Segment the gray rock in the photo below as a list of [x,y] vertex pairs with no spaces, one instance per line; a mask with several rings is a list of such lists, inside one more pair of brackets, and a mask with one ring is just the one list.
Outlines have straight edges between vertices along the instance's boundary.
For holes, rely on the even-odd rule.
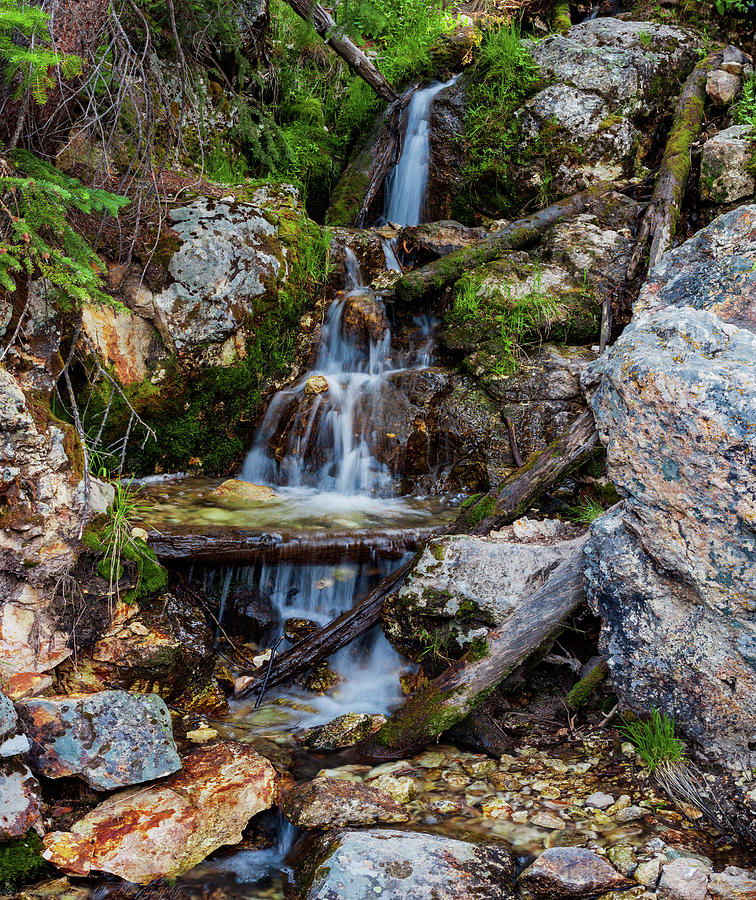
[[601,893],[632,886],[633,882],[622,875],[605,859],[588,849],[576,847],[555,847],[545,850],[520,876],[519,882],[536,896],[556,900],[563,898],[581,898],[594,896]]
[[0,691],[0,757],[11,757],[28,751],[30,746],[28,739],[23,733],[19,733],[18,717],[13,702]]
[[583,381],[592,392],[592,403],[602,441],[606,444],[608,475],[626,499],[623,506],[596,521],[585,549],[586,590],[590,605],[603,619],[601,646],[624,704],[646,715],[654,707],[670,712],[684,735],[695,740],[706,754],[731,770],[750,768],[756,763],[756,639],[753,628],[753,599],[756,594],[756,536],[753,525],[756,503],[756,335],[753,331],[756,293],[756,208],[752,205],[722,216],[679,248],[665,254],[641,292],[632,321],[615,345],[593,365]]
[[[518,605],[528,600],[532,594],[573,550],[576,530],[557,521],[535,522],[521,520],[486,537],[455,535],[438,538],[428,544],[399,591],[384,601],[383,624],[387,637],[401,652],[415,659],[425,658],[428,663],[429,645],[442,659],[457,658],[465,652],[476,638],[484,640],[488,632],[510,616]],[[422,634],[429,636],[424,644]]]
[[716,900],[756,900],[756,873],[733,866],[728,866],[723,872],[715,873],[710,876],[708,888],[710,896]]
[[0,842],[24,835],[40,818],[40,786],[25,763],[18,759],[0,759]]
[[297,872],[295,897],[299,900],[373,900],[378,896],[408,900],[511,900],[515,897],[513,860],[506,844],[490,842],[470,842],[432,834],[386,829],[382,830],[344,831],[319,838]]
[[722,107],[730,105],[741,90],[742,82],[740,76],[732,73],[723,69],[718,69],[709,73],[707,77],[706,88],[706,92],[716,106]]
[[666,900],[707,900],[709,870],[703,863],[687,858],[679,858],[663,866],[657,890],[657,896]]
[[613,805],[616,799],[610,794],[599,791],[597,791],[588,796],[585,802],[587,807],[591,807],[603,810]]
[[740,49],[732,45],[727,45],[723,52],[723,59],[721,67],[724,71],[737,75],[743,75],[744,66],[749,65],[750,59]]
[[756,178],[750,168],[753,156],[753,147],[750,125],[735,125],[716,134],[705,143],[702,152],[700,186],[702,197],[715,203],[724,204],[753,196],[756,185]]
[[173,738],[170,715],[164,702],[155,694],[144,695],[118,691],[104,691],[99,693],[77,697],[36,698],[19,701],[17,708],[27,734],[33,744],[28,759],[34,771],[51,778],[78,775],[96,790],[110,790],[163,777],[182,768]]

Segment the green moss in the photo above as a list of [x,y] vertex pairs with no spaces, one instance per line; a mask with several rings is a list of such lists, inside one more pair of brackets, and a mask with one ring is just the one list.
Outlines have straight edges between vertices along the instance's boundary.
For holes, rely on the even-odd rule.
[[493,515],[496,507],[496,497],[494,493],[490,493],[485,495],[466,511],[464,515],[464,522],[470,527],[475,527],[485,519]]
[[460,510],[464,510],[468,508],[479,500],[483,495],[482,493],[477,493],[470,496],[463,501],[460,507]]
[[572,24],[571,20],[569,3],[563,2],[559,2],[553,7],[551,18],[551,25],[552,31],[561,34],[565,34],[570,28]]
[[[157,595],[167,587],[169,582],[168,572],[158,561],[154,550],[140,538],[132,538],[130,542],[121,547],[121,559],[133,564],[135,575],[135,587],[122,596],[125,602],[130,603]],[[107,516],[98,516],[87,528],[82,536],[81,544],[95,554],[105,553],[108,547],[103,536],[103,529],[107,521]],[[111,559],[104,557],[97,564],[97,573],[107,581],[111,581]],[[113,574],[112,582],[116,582],[124,576],[124,566],[119,563],[119,571]]]
[[439,542],[434,542],[429,545],[430,552],[437,561],[442,561],[445,555],[444,546]]
[[50,867],[41,855],[44,848],[41,840],[35,833],[29,832],[26,836],[4,844],[0,844],[0,889],[11,892],[22,885],[38,879],[52,871]]
[[566,702],[569,708],[576,711],[586,705],[599,686],[607,678],[608,670],[605,660],[601,660],[587,675],[578,681],[568,693],[566,698]]
[[483,637],[479,636],[473,639],[466,655],[466,659],[473,662],[481,660],[489,655],[489,648],[487,639]]

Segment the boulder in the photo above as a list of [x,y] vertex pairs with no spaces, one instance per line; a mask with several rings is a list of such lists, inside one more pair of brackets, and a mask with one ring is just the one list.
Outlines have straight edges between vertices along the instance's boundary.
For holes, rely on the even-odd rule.
[[593,897],[614,890],[633,887],[634,882],[621,875],[608,861],[590,850],[578,847],[553,847],[544,851],[535,862],[523,871],[519,878],[520,884],[537,897],[552,900]]
[[505,620],[542,585],[557,566],[573,552],[579,529],[555,520],[541,522],[519,521],[485,537],[454,535],[437,538],[428,543],[400,589],[384,601],[382,622],[387,637],[405,656],[430,663],[458,658],[473,646],[476,639],[484,642],[487,633]]
[[464,122],[466,110],[466,84],[464,79],[459,79],[456,83],[437,94],[432,103],[429,115],[430,144],[428,166],[428,181],[423,216],[424,221],[433,222],[448,219],[463,184],[462,174],[464,166],[463,148],[459,136],[464,133]]
[[99,693],[76,697],[50,697],[22,700],[16,706],[31,744],[27,759],[35,772],[51,778],[75,775],[80,777],[96,790],[112,790],[164,777],[180,770],[181,764],[173,738],[170,713],[159,696],[128,693],[124,691],[105,691]]
[[286,793],[281,802],[281,807],[288,820],[299,828],[314,829],[405,822],[410,818],[406,809],[388,794],[366,784],[325,777],[318,777],[312,781],[299,785]]
[[723,69],[718,69],[708,74],[706,84],[706,92],[716,107],[724,107],[729,105],[733,102],[740,91],[742,86],[742,80],[739,76]]
[[429,261],[464,248],[483,240],[490,232],[486,229],[479,227],[470,227],[451,220],[442,220],[404,227],[399,234],[400,243],[417,257],[418,262]]
[[[99,358],[112,364],[114,373],[123,386],[142,381],[149,374],[148,362],[167,357],[160,337],[151,321],[143,315],[136,314],[128,309],[119,309],[99,303],[82,305],[82,328]],[[147,311],[142,306],[140,311]]]
[[718,133],[707,140],[703,147],[701,163],[700,190],[703,198],[717,204],[725,204],[752,197],[756,188],[756,177],[751,168],[753,157],[753,144],[750,125],[734,125]]
[[661,876],[657,888],[657,897],[664,900],[706,900],[708,893],[709,868],[699,860],[688,858],[678,858],[664,865],[661,872]]
[[268,502],[276,498],[276,493],[274,489],[267,486],[254,484],[240,479],[232,478],[221,483],[209,493],[209,497],[221,499],[225,502],[255,503],[260,502]]
[[[352,340],[356,340],[357,344],[365,349],[382,340],[387,334],[389,326],[384,305],[378,297],[370,293],[359,292],[345,296],[342,317],[342,332]],[[311,380],[323,376],[312,376]]]
[[21,836],[40,821],[40,811],[41,793],[39,784],[25,763],[19,758],[2,758],[0,762],[0,843]]
[[348,713],[322,725],[314,726],[296,734],[294,739],[306,749],[315,752],[330,751],[353,746],[369,736],[373,730],[374,720],[385,718],[366,714]]
[[586,593],[592,609],[603,618],[601,647],[623,705],[645,716],[655,707],[672,715],[681,732],[712,760],[737,773],[756,765],[756,637],[753,624],[753,599],[756,594],[756,536],[753,528],[756,504],[756,205],[725,213],[682,245],[664,255],[641,291],[631,323],[611,349],[596,361],[584,376],[602,441],[607,445],[607,473],[625,499],[624,505],[595,521],[585,551]]
[[342,831],[317,838],[302,861],[295,876],[295,897],[299,900],[372,900],[377,896],[401,898],[405,900],[471,900],[510,900],[514,898],[514,865],[510,851],[505,843],[460,840],[434,834],[386,829],[372,830]]
[[276,790],[277,776],[272,766],[248,745],[225,741],[192,752],[183,761],[183,769],[168,779],[151,787],[130,789],[113,795],[76,823],[69,832],[52,832],[45,836],[45,858],[67,874],[86,875],[93,871],[109,873],[139,884],[148,884],[159,877],[175,877],[189,870],[222,845],[238,843],[249,819],[272,805]]

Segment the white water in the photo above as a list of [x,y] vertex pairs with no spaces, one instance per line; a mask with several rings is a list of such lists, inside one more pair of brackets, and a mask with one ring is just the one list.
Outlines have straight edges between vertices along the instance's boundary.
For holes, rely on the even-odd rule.
[[426,194],[430,153],[430,108],[437,94],[456,83],[458,75],[446,82],[437,82],[415,93],[409,105],[407,126],[402,154],[387,180],[384,220],[399,225],[416,225],[420,223]]

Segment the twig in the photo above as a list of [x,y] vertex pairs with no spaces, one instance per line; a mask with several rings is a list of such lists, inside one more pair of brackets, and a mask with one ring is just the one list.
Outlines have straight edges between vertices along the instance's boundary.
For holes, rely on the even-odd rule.
[[261,705],[270,677],[276,652],[281,643],[286,635],[282,634],[274,646],[271,650],[271,654],[268,665],[265,677],[256,700],[254,708],[257,709]]
[[510,419],[505,416],[504,421],[507,429],[510,447],[512,455],[516,468],[519,468],[523,466],[523,461],[519,450],[513,425]]

